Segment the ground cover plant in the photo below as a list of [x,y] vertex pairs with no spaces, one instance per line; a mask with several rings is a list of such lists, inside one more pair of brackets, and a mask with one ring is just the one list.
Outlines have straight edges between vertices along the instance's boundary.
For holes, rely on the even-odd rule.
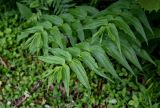
[[[145,13],[141,5],[145,8],[146,4],[143,4],[143,0],[139,1],[131,0],[108,1],[109,4],[100,5],[106,1],[100,0],[95,0],[85,1],[81,0],[77,1],[67,0],[14,0],[8,2],[1,0],[0,14],[0,73],[0,105],[3,107],[43,107],[48,108],[53,107],[65,107],[70,108],[74,107],[79,108],[123,108],[129,107],[138,108],[158,108],[159,106],[159,75],[160,70],[159,51],[160,46],[159,24],[154,25],[154,19],[150,17],[149,14],[158,14],[158,12],[154,13]],[[147,14],[150,18],[148,22]]]

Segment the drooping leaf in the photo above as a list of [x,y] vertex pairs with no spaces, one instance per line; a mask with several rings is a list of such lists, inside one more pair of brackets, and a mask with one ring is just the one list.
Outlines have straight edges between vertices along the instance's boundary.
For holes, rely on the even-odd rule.
[[66,48],[68,49],[66,50],[70,52],[72,56],[77,57],[81,56],[80,55],[81,50],[79,48],[75,47],[68,47],[70,48]]
[[72,56],[69,52],[59,48],[50,48],[50,50],[48,50],[56,56],[62,57],[63,58],[67,61],[70,62],[72,60]]
[[57,26],[56,26],[52,27],[52,29],[50,31],[50,33],[53,37],[55,41],[60,47],[60,48],[64,48],[63,39],[63,37],[59,30]]
[[77,31],[77,33],[78,37],[81,42],[84,41],[85,38],[82,24],[81,23],[79,20],[77,20],[73,23],[72,24],[72,28]]
[[84,25],[83,29],[95,29],[101,26],[106,25],[108,24],[108,20],[106,19],[96,19],[91,22],[89,22],[85,25]]
[[106,27],[108,34],[109,38],[116,44],[120,53],[121,53],[121,49],[119,36],[118,31],[116,27],[113,23],[109,23]]
[[22,17],[26,19],[30,18],[32,16],[32,12],[30,8],[26,7],[25,5],[18,2],[17,1],[17,6],[20,12]]
[[77,77],[82,84],[87,88],[90,89],[90,86],[86,72],[80,61],[76,59],[73,59],[72,62],[69,63],[69,65],[72,70],[72,71],[76,73]]
[[68,13],[63,13],[65,14],[61,14],[60,17],[62,17],[63,20],[67,22],[74,22],[75,20],[75,19],[72,14]]
[[127,69],[134,75],[134,73],[127,61],[123,55],[119,52],[117,48],[111,40],[107,39],[103,42],[103,47],[106,51],[108,54],[109,55],[119,62],[119,63]]
[[113,20],[116,26],[121,30],[122,30],[131,37],[131,38],[136,39],[135,35],[134,34],[127,23],[120,17],[115,17],[117,18],[113,18],[115,19]]
[[62,79],[62,66],[59,66],[55,67],[53,71],[54,71],[55,74],[53,75],[57,75],[56,76],[57,83],[60,83]]
[[63,81],[66,92],[67,96],[69,96],[69,91],[70,77],[70,69],[68,65],[63,65],[63,69],[62,73],[63,77]]
[[89,52],[81,52],[82,61],[83,61],[86,66],[98,75],[107,79],[112,82],[113,82],[110,78],[106,76],[103,72],[98,69],[98,65],[95,60],[91,55]]
[[63,23],[63,19],[61,17],[54,15],[43,15],[43,19],[47,21],[49,21],[53,24],[57,26],[61,26]]
[[76,17],[77,19],[84,20],[87,16],[87,10],[86,12],[83,8],[77,7],[74,9],[70,9],[70,13]]
[[29,49],[31,54],[32,53],[39,52],[42,47],[42,43],[43,45],[41,34],[37,32],[38,33],[36,33],[32,36],[34,37],[29,44]]
[[135,52],[134,50],[128,42],[123,39],[121,43],[122,47],[122,51],[125,57],[132,63],[142,71],[142,68],[139,62]]
[[61,27],[62,29],[69,39],[72,45],[72,46],[76,44],[76,39],[74,38],[77,38],[73,36],[72,31],[72,30],[69,24],[65,23],[64,24],[63,23]]
[[47,31],[44,30],[42,33],[43,46],[43,51],[44,55],[48,55],[48,46],[49,48],[48,43],[49,45],[48,39],[48,35]]
[[105,67],[105,70],[114,76],[114,77],[119,79],[119,78],[114,68],[113,67],[113,66],[108,57],[105,53],[105,52],[101,47],[97,46],[93,46],[91,53],[92,53],[92,54],[99,63],[99,64],[103,66],[104,69]]
[[48,21],[45,21],[41,23],[36,24],[38,25],[36,26],[41,26],[45,29],[51,29],[52,28],[52,24]]
[[50,56],[39,56],[38,59],[47,63],[52,64],[57,64],[64,65],[65,63],[65,59],[62,58],[57,56],[53,56],[49,55]]
[[125,13],[121,14],[122,16],[123,18],[124,16],[124,19],[134,26],[134,27],[138,33],[142,34],[141,35],[144,39],[147,44],[148,42],[146,35],[142,26],[139,20],[131,14],[129,13]]

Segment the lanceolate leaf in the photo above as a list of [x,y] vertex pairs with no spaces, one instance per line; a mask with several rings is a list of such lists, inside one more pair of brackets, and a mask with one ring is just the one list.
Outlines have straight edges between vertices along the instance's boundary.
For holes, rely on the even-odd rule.
[[77,31],[77,33],[78,37],[81,42],[84,41],[85,38],[83,28],[81,22],[78,20],[76,21],[72,24],[73,29]]
[[43,15],[43,19],[47,21],[49,21],[53,24],[57,26],[59,26],[63,24],[63,19],[61,17],[54,15]]
[[139,20],[131,14],[129,13],[125,13],[121,14],[122,16],[123,18],[124,16],[124,19],[134,26],[134,27],[137,31],[138,32],[140,33],[146,42],[147,44],[148,42],[146,35],[142,26]]
[[57,56],[53,56],[49,55],[50,56],[39,56],[38,59],[47,63],[54,64],[58,64],[62,65],[65,64],[65,59],[62,58]]
[[68,65],[63,65],[63,72],[62,70],[63,80],[64,85],[67,95],[68,97],[69,95],[69,91],[70,77],[70,69]]
[[119,78],[116,72],[113,67],[113,66],[108,57],[105,53],[103,49],[102,48],[98,46],[95,46],[93,47],[91,53],[92,51],[92,54],[99,63],[101,65],[105,68],[105,70],[111,74],[116,78]]
[[31,9],[22,4],[17,2],[17,5],[22,17],[26,19],[32,16],[32,12]]
[[97,19],[93,20],[93,21],[88,23],[85,25],[84,25],[83,29],[96,29],[96,28],[101,26],[106,25],[108,24],[108,20],[106,19]]
[[48,55],[48,43],[49,45],[48,40],[48,33],[44,30],[42,33],[43,46],[43,51],[44,55]]
[[53,71],[54,71],[55,74],[53,75],[56,75],[57,84],[58,82],[59,84],[62,79],[62,66],[58,66],[56,67],[55,67]]
[[63,13],[65,14],[61,14],[60,17],[63,17],[61,18],[65,20],[63,21],[70,22],[74,22],[75,20],[75,19],[72,14],[68,13]]
[[154,64],[155,65],[156,65],[155,62],[154,62],[146,51],[137,47],[138,46],[133,46],[135,51],[137,55],[146,60]]
[[139,62],[135,52],[134,50],[129,43],[123,40],[122,40],[121,44],[122,42],[121,46],[122,44],[122,51],[125,57],[132,63],[142,71],[142,68]]
[[72,71],[76,73],[77,77],[82,84],[87,88],[90,89],[90,86],[86,72],[80,61],[76,59],[73,59],[72,62],[71,61],[69,65],[72,70]]
[[131,68],[123,55],[119,52],[117,48],[111,40],[108,39],[103,42],[103,46],[107,53],[116,60],[122,65],[126,68],[134,75],[134,73],[132,69]]
[[89,67],[89,69],[90,69],[98,75],[107,79],[112,82],[113,82],[110,78],[106,76],[103,72],[98,69],[98,66],[95,60],[91,55],[89,52],[81,52],[81,54],[82,60],[87,67]]
[[87,12],[82,8],[78,7],[74,9],[69,10],[71,11],[69,12],[76,17],[78,19],[82,20],[86,18],[87,16]]
[[81,56],[80,55],[81,50],[79,48],[75,47],[68,47],[70,48],[66,48],[68,49],[66,50],[70,52],[72,56],[77,57]]
[[109,38],[117,45],[118,49],[120,52],[121,54],[121,49],[119,36],[118,31],[115,25],[111,23],[110,23],[106,26]]
[[136,39],[135,35],[134,34],[127,23],[120,17],[115,17],[117,18],[113,18],[115,19],[113,20],[116,26],[121,30],[122,30],[131,37],[131,38]]
[[51,52],[56,56],[58,56],[63,58],[67,61],[70,62],[72,60],[72,56],[69,52],[59,48],[53,48],[49,50],[51,51],[49,52]]
[[62,23],[61,29],[62,27],[62,31],[66,34],[70,41],[72,45],[72,46],[76,44],[76,39],[74,38],[77,38],[73,36],[72,31],[72,30],[69,24],[65,23],[63,25]]
[[42,43],[43,45],[42,40],[41,34],[37,32],[38,33],[36,33],[32,36],[34,37],[29,44],[29,49],[31,53],[39,52],[39,51],[42,47]]
[[63,41],[63,37],[59,30],[57,26],[56,26],[52,27],[52,29],[50,31],[51,36],[52,35],[55,40],[55,41],[60,47],[61,48],[65,47],[64,46]]

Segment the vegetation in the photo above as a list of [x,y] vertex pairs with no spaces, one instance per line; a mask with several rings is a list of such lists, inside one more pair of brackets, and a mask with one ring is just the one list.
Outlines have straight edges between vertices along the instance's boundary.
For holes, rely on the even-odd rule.
[[103,0],[94,0],[86,1],[80,0],[76,1],[68,0],[11,0],[6,3],[6,0],[1,0],[0,15],[0,84],[0,105],[5,108],[8,107],[42,107],[46,108],[55,107],[62,107],[70,108],[74,107],[79,108],[123,108],[127,107],[140,108],[159,108],[160,88],[159,77],[160,79],[160,34],[159,23],[155,23],[158,18],[159,12],[145,13],[141,7],[142,5],[146,10],[159,10],[158,6],[153,8],[146,8],[145,7],[149,6],[145,4],[143,0],[136,1],[132,0],[106,1],[109,4],[105,4]]

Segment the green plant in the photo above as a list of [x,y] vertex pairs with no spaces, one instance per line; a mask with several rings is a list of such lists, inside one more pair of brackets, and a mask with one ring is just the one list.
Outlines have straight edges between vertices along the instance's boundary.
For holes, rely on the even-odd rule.
[[[63,77],[65,84],[64,82],[68,95],[69,93],[68,87],[69,85],[69,71],[71,70],[76,73],[79,80],[86,88],[90,89],[88,78],[85,70],[90,70],[95,72],[99,75],[108,79],[109,79],[108,75],[110,74],[114,76],[114,78],[120,79],[117,74],[109,58],[110,57],[126,68],[130,72],[134,75],[136,74],[132,69],[128,63],[128,61],[135,65],[138,69],[142,71],[142,68],[137,57],[137,55],[143,59],[147,60],[154,64],[155,64],[146,51],[141,48],[140,40],[144,40],[147,45],[148,41],[142,23],[152,34],[152,30],[143,11],[140,9],[139,5],[132,1],[123,0],[117,2],[110,6],[106,9],[99,12],[98,10],[92,7],[86,6],[79,6],[73,9],[69,9],[69,13],[64,13],[57,16],[53,15],[46,15],[42,14],[36,22],[29,22],[27,28],[18,37],[19,41],[25,38],[28,38],[24,45],[29,47],[29,52],[33,53],[37,52],[38,55],[45,55],[38,58],[43,61],[54,65],[54,69],[48,73],[49,82],[53,82],[53,77],[55,77],[59,83]],[[51,48],[52,55],[48,53]],[[63,74],[67,72],[68,72],[67,74]],[[66,72],[63,72],[64,69]],[[41,54],[41,50],[43,53]],[[103,70],[105,73],[104,75]]]

